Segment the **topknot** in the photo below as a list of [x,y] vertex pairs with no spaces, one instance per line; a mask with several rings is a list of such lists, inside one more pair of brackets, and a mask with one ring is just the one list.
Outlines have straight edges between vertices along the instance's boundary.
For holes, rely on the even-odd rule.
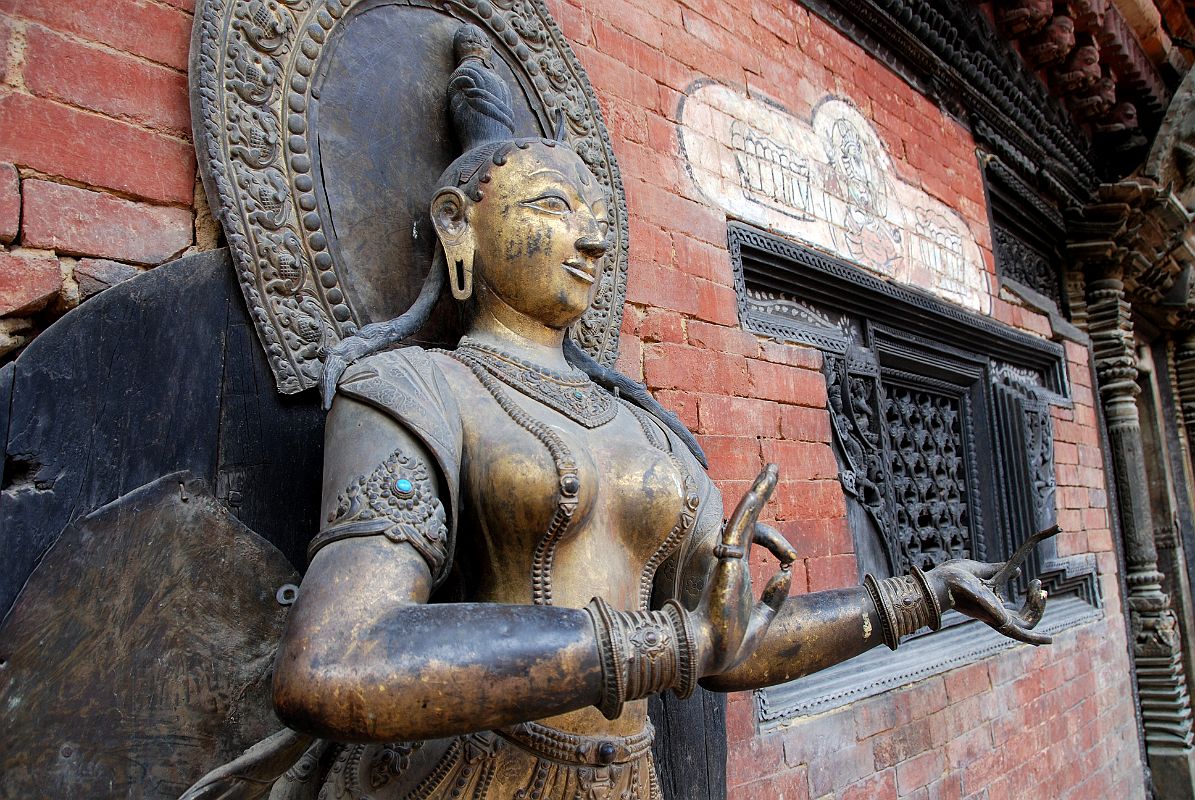
[[495,70],[490,60],[491,45],[485,33],[474,24],[461,25],[454,36],[454,52],[458,63],[449,80],[448,91],[450,112],[463,153],[494,141],[513,139],[515,129],[510,89],[503,78]]
[[488,63],[492,53],[492,49],[489,39],[481,29],[475,25],[469,24],[463,24],[457,30],[454,36],[453,45],[455,59],[458,64],[471,57],[480,59]]

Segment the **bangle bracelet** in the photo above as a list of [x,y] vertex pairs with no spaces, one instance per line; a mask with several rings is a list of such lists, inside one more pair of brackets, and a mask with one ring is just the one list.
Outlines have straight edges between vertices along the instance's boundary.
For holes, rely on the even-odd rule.
[[941,624],[941,608],[924,575],[918,568],[914,567],[911,575],[878,580],[869,574],[864,577],[864,584],[870,595],[877,610],[883,641],[891,650],[896,650],[901,637],[910,634],[927,626],[937,631]]
[[673,687],[682,698],[691,694],[697,684],[696,640],[688,612],[674,600],[668,601],[661,610],[646,612],[623,612],[614,610],[604,599],[595,596],[585,608],[594,624],[602,670],[602,694],[596,705],[607,719],[618,719],[626,701],[639,699]]

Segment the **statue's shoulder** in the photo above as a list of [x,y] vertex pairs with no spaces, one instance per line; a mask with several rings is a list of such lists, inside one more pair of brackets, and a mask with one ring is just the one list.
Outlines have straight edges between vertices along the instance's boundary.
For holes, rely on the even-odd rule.
[[416,346],[376,353],[363,359],[346,369],[338,384],[337,394],[365,402],[395,418],[432,448],[444,461],[459,458],[461,443],[461,413],[453,390],[445,375],[440,355]]
[[402,400],[429,402],[443,406],[448,410],[454,409],[456,400],[445,376],[441,358],[435,352],[412,346],[375,353],[351,365],[345,370],[338,383],[337,393],[389,406]]

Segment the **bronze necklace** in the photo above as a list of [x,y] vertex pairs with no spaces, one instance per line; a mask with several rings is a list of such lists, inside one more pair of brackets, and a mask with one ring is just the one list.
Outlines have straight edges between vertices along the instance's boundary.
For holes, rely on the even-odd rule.
[[574,367],[567,373],[549,369],[466,336],[461,339],[456,352],[470,357],[492,375],[521,393],[538,401],[587,428],[596,428],[613,420],[619,411],[613,397],[582,372]]
[[573,522],[581,486],[575,459],[569,448],[550,426],[532,417],[508,396],[482,359],[475,354],[479,351],[471,347],[459,347],[449,355],[469,368],[506,414],[517,424],[533,435],[550,453],[558,474],[556,506],[546,531],[537,544],[533,559],[531,574],[532,602],[536,605],[552,605],[552,570],[556,548]]

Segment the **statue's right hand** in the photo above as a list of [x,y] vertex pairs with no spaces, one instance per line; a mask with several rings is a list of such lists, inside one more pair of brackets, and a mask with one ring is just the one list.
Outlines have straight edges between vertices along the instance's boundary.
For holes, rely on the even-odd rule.
[[[769,464],[757,478],[751,489],[741,500],[722,531],[721,542],[713,549],[717,560],[694,616],[698,642],[698,658],[701,676],[719,674],[733,668],[747,658],[763,638],[770,624],[787,598],[791,583],[791,566],[796,554],[777,532],[758,523],[758,516],[775,489],[778,472],[775,464]],[[773,552],[781,561],[781,570],[769,580],[758,603],[752,592],[749,564],[750,547],[757,541]]]
[[329,350],[325,359],[320,381],[320,390],[323,409],[326,411],[330,409],[341,377],[349,366],[375,349],[375,342],[385,342],[385,336],[389,329],[387,323],[372,323],[361,328],[356,335],[350,336],[342,340]]
[[349,365],[343,356],[334,349],[327,354],[320,382],[320,388],[322,407],[325,411],[330,409],[336,392],[339,380]]

